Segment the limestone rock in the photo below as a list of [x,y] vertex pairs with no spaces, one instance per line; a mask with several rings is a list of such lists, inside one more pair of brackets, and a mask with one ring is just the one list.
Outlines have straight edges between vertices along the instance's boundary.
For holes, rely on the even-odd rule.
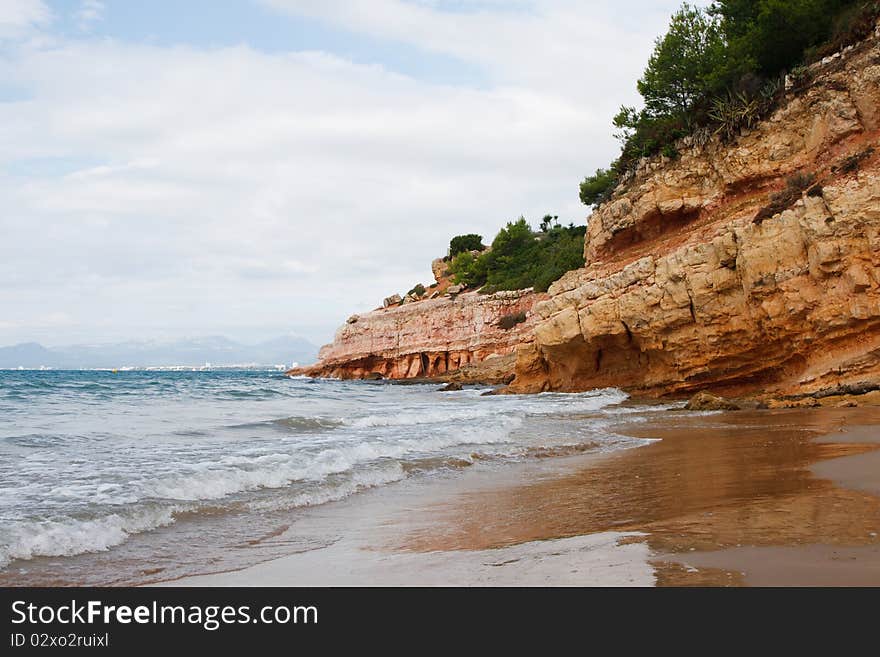
[[441,258],[434,259],[431,264],[432,273],[438,285],[443,279],[448,270],[448,263]]
[[[547,298],[547,294],[538,294],[529,289],[485,295],[442,296],[413,303],[400,304],[400,298],[390,297],[390,307],[359,315],[357,322],[347,322],[337,331],[334,341],[320,350],[318,363],[291,372],[296,374],[346,379],[361,379],[376,373],[387,379],[404,379],[426,377],[446,377],[455,372],[462,372],[461,382],[481,381],[494,382],[509,379],[514,367],[514,351],[530,335],[538,319],[531,311],[535,304]],[[523,312],[528,319],[508,330],[499,327],[498,323],[502,317]]]
[[690,399],[685,407],[686,410],[693,411],[729,411],[742,410],[739,405],[725,398],[703,391],[696,394]]
[[401,304],[402,300],[400,294],[395,294],[387,297],[383,300],[383,307],[387,308]]
[[[677,160],[644,159],[615,194],[589,217],[584,251],[586,267],[568,273],[550,287],[548,299],[536,305],[533,338],[520,347],[512,392],[577,391],[613,386],[653,396],[723,389],[726,394],[742,396],[758,393],[779,399],[880,376],[880,149],[870,147],[880,141],[880,39],[875,38],[835,58],[833,64],[813,66],[811,87],[792,91],[768,119],[728,144],[715,137],[681,141]],[[757,226],[751,220],[793,173],[815,174],[819,187]]]

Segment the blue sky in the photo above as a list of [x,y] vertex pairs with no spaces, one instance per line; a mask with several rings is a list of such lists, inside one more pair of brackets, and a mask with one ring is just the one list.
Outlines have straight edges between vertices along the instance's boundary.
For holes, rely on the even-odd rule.
[[0,0],[0,231],[0,345],[32,340],[55,344],[222,334],[249,341],[295,332],[322,343],[349,314],[374,308],[384,296],[431,280],[429,264],[457,233],[478,232],[490,239],[504,223],[522,214],[533,221],[547,213],[582,224],[588,212],[577,200],[578,181],[617,155],[609,121],[621,103],[636,103],[635,81],[677,1],[483,0],[151,0]]
[[[110,38],[161,46],[188,45],[205,48],[226,47],[247,44],[262,51],[278,53],[313,50],[332,52],[353,61],[377,65],[415,77],[438,82],[485,84],[487,80],[484,72],[462,60],[440,54],[430,53],[400,42],[390,42],[336,26],[328,22],[306,16],[284,15],[264,4],[253,0],[151,0],[145,3],[134,0],[102,0],[99,17],[85,22],[80,16],[82,0],[51,0],[48,4],[57,19],[53,27],[54,31],[69,38]],[[451,2],[447,4],[449,11],[474,11],[473,3]]]

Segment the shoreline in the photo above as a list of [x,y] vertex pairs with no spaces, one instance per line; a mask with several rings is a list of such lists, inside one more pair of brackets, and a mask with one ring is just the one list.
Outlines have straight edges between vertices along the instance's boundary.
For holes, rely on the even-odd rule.
[[621,422],[614,430],[634,437],[663,439],[643,447],[611,454],[561,458],[514,466],[506,471],[474,471],[419,487],[409,484],[382,489],[313,511],[287,532],[336,533],[337,540],[328,547],[276,559],[236,571],[172,580],[163,585],[515,585],[880,585],[880,496],[874,467],[880,454],[880,408],[817,409],[748,411],[676,417],[667,422]]

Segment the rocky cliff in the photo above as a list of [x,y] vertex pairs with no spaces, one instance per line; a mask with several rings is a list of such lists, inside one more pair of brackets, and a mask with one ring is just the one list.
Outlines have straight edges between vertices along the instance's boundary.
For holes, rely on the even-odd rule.
[[[644,161],[608,202],[590,216],[585,244],[586,267],[566,274],[544,296],[530,292],[450,294],[440,260],[433,267],[438,283],[430,299],[390,299],[386,308],[350,318],[320,354],[318,365],[291,373],[347,378],[485,378],[477,364],[488,364],[494,380],[507,380],[516,358],[511,392],[576,391],[613,385],[646,396],[681,395],[706,388],[733,395],[804,396],[880,387],[880,25],[873,38],[810,67],[766,121],[729,142],[708,134],[680,141],[676,160],[660,157]],[[504,329],[501,319],[523,313],[525,321]]]
[[810,68],[808,86],[790,90],[778,109],[758,127],[727,144],[718,137],[683,140],[676,161],[660,158],[644,162],[613,198],[590,216],[585,246],[586,268],[568,273],[551,287],[549,299],[537,304],[533,337],[518,348],[514,392],[567,391],[614,386],[653,396],[711,388],[730,394],[803,394],[880,379],[880,129],[880,25],[875,37]]
[[513,358],[502,358],[512,354],[518,345],[530,338],[537,318],[532,311],[534,304],[548,296],[525,290],[484,295],[472,292],[439,296],[435,298],[378,309],[366,314],[352,316],[337,332],[334,341],[320,350],[318,363],[314,366],[291,371],[290,374],[347,379],[378,378],[402,379],[426,377],[442,378],[454,372],[470,373],[468,378],[501,382],[512,377]]

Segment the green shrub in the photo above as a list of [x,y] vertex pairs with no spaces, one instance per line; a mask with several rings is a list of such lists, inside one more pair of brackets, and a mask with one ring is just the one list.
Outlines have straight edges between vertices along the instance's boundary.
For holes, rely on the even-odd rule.
[[510,330],[515,326],[526,321],[526,312],[520,312],[518,313],[505,315],[499,319],[497,325],[504,330]]
[[859,170],[863,162],[874,154],[875,149],[870,146],[865,149],[851,156],[846,157],[840,164],[832,168],[835,170],[839,170],[845,173],[852,173]]
[[673,16],[667,33],[655,42],[655,47],[642,78],[638,82],[638,90],[644,100],[645,110],[650,117],[687,117],[696,104],[719,90],[724,81],[720,78],[725,65],[726,47],[720,19],[708,12],[685,3]]
[[475,234],[468,234],[454,237],[450,242],[448,257],[453,258],[460,253],[467,251],[482,251],[486,248],[482,243],[482,236]]
[[593,176],[588,176],[580,184],[580,199],[583,204],[587,206],[598,205],[608,200],[611,196],[617,184],[618,178],[616,173],[610,169],[598,169]]
[[412,295],[416,297],[421,297],[425,295],[426,289],[420,282],[410,290],[406,295]]
[[716,134],[721,134],[727,141],[733,138],[743,129],[751,129],[771,111],[775,106],[784,87],[783,78],[777,78],[763,83],[755,92],[747,86],[736,92],[730,91],[726,96],[715,98],[713,102],[713,106],[708,115],[711,120],[717,124]]
[[812,173],[798,173],[790,176],[786,179],[786,185],[781,191],[770,194],[768,204],[760,209],[753,220],[755,224],[760,224],[765,220],[777,215],[793,206],[801,197],[803,192],[808,190],[816,184],[816,175]]
[[607,200],[623,175],[634,169],[640,159],[661,153],[672,158],[676,140],[689,135],[710,135],[704,128],[710,127],[727,140],[766,117],[783,95],[784,72],[791,69],[795,92],[809,82],[807,70],[797,67],[811,57],[821,57],[870,36],[880,12],[880,2],[860,0],[716,0],[705,10],[685,3],[673,16],[666,34],[659,38],[637,87],[643,101],[643,108],[623,107],[613,120],[615,135],[621,142],[621,155],[607,170],[601,169],[580,184],[581,201],[591,207]]
[[831,36],[825,44],[807,50],[807,60],[818,60],[835,53],[848,46],[853,45],[869,37],[873,31],[880,15],[880,2],[867,2],[863,4],[857,4],[846,9],[839,14],[833,23]]
[[679,158],[679,153],[674,144],[665,144],[661,150],[664,157],[668,158],[673,160]]
[[865,0],[717,0],[712,9],[721,19],[721,24],[728,42],[728,57],[739,64],[740,72],[744,69],[770,78],[802,61],[806,50],[821,44],[831,38],[837,20],[855,5],[862,5]]
[[470,252],[462,252],[452,259],[450,269],[455,283],[467,285],[472,288],[482,288],[482,292],[489,293],[505,290],[516,290],[532,287],[541,292],[546,291],[550,285],[568,271],[582,267],[584,263],[583,255],[585,226],[567,226],[554,225],[539,233],[534,232],[524,218],[520,217],[517,221],[508,223],[493,240],[492,249],[476,257]]
[[466,285],[472,288],[476,288],[482,286],[486,281],[485,264],[482,256],[475,258],[470,251],[463,251],[453,258],[449,268],[449,271],[454,283]]

